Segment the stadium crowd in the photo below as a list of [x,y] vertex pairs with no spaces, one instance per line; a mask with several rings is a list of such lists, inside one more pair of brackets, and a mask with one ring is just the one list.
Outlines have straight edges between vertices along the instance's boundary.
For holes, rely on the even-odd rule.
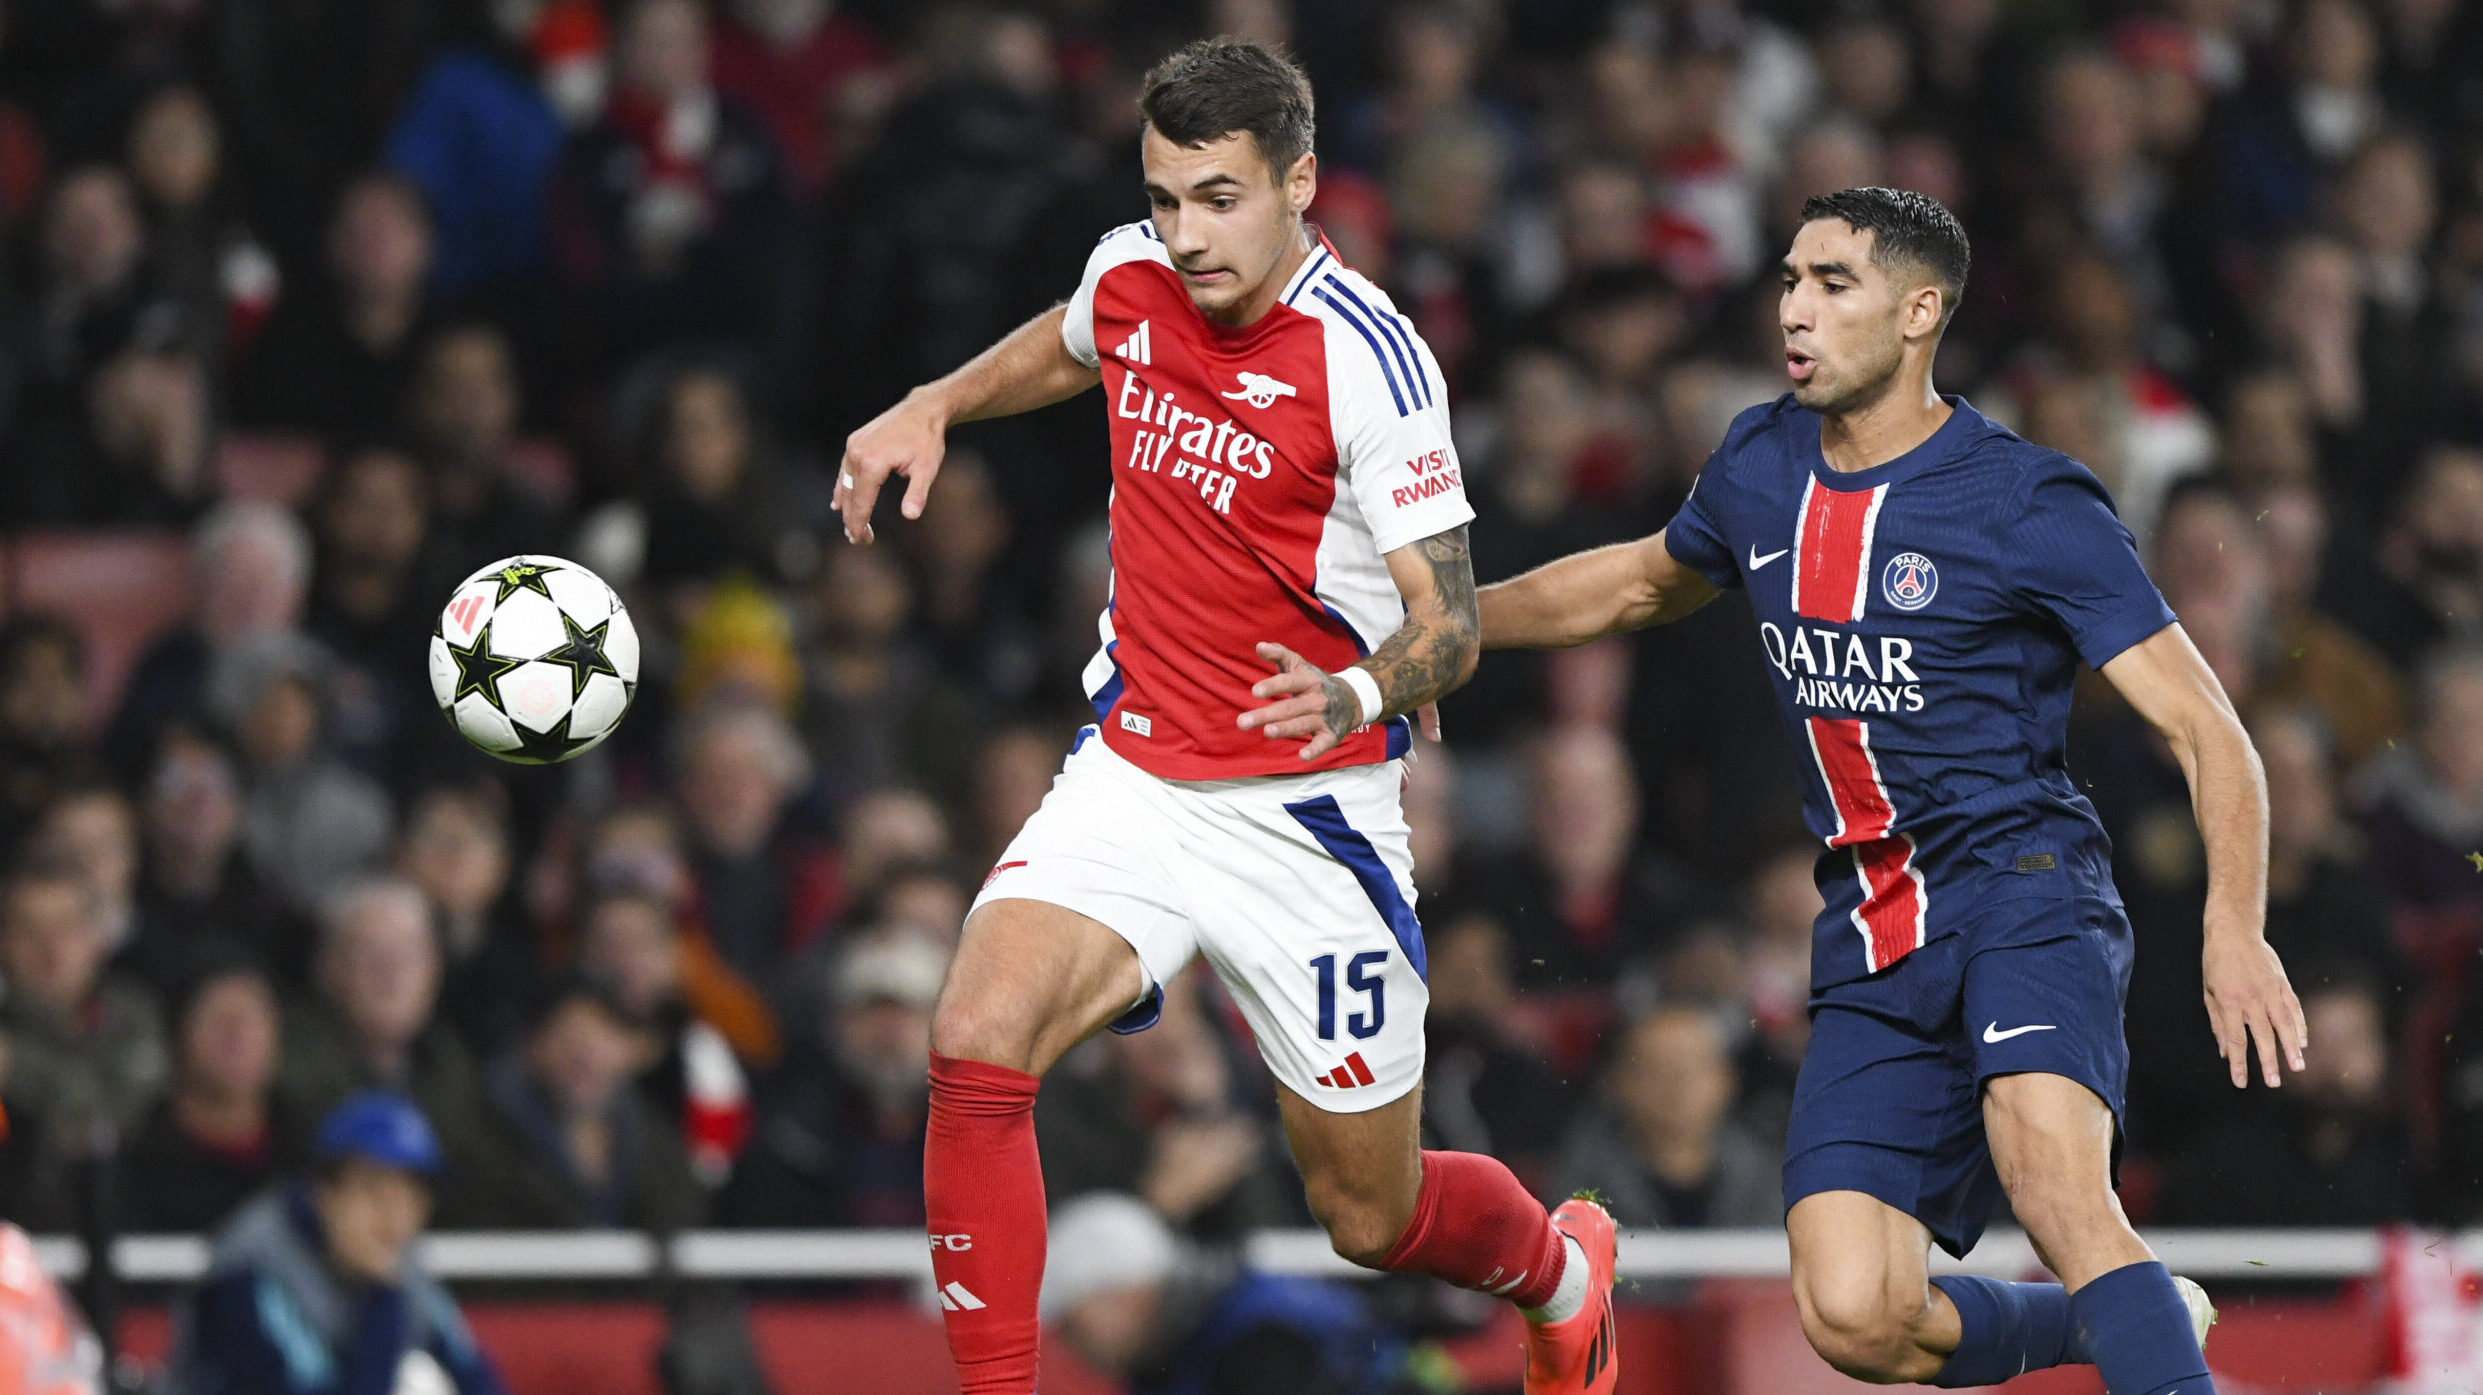
[[[1091,0],[951,4],[842,0],[8,0],[0,45],[0,546],[12,597],[0,638],[0,1213],[41,1231],[76,1224],[84,1164],[113,1157],[125,1229],[205,1229],[292,1165],[337,1100],[382,1085],[419,1100],[445,1151],[436,1220],[451,1227],[916,1225],[930,1012],[969,897],[1068,749],[1107,579],[1104,434],[1092,399],[960,432],[925,518],[848,547],[825,506],[844,433],[1070,290],[1097,235],[1137,216],[1135,75],[1185,38],[1222,30],[1288,41],[1318,84],[1323,232],[1417,321],[1448,375],[1483,580],[1662,524],[1734,413],[1782,390],[1774,266],[1804,195],[1877,182],[1927,191],[1959,211],[1977,254],[1941,386],[2096,470],[2258,739],[2273,803],[2269,926],[2309,1010],[2312,1069],[2276,1095],[2225,1087],[2198,997],[2202,858],[2179,768],[2104,689],[2082,703],[2070,760],[2111,830],[2139,944],[2124,1196],[2142,1224],[2483,1220],[2483,503],[2483,5],[2446,0],[1887,0]],[[1622,644],[1487,659],[1407,776],[1430,957],[1429,1131],[1506,1159],[1547,1197],[1597,1186],[1626,1225],[1775,1225],[1777,1148],[1802,1043],[1816,855],[1746,609],[1731,595],[1687,623]],[[1194,970],[1151,1032],[1084,1045],[1046,1082],[1037,1113],[1050,1194],[1132,1193],[1193,1239],[1306,1220],[1262,1074],[1213,978]],[[521,550],[574,556],[622,588],[646,642],[635,712],[605,747],[560,768],[503,767],[466,748],[432,707],[424,656],[437,609],[460,576]],[[141,636],[33,571],[133,537],[180,540],[162,631]]]

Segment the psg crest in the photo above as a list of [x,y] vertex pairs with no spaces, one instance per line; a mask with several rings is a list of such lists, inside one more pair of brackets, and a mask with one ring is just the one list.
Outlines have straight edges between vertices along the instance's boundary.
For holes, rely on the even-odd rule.
[[1915,552],[1903,552],[1891,559],[1883,570],[1883,593],[1888,602],[1901,611],[1910,612],[1920,610],[1934,598],[1938,584],[1937,568],[1927,557]]

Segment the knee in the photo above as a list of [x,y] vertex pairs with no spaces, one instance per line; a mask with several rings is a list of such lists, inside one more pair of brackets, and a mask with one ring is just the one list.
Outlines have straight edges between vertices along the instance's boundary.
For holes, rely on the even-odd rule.
[[1805,1337],[1816,1353],[1839,1372],[1856,1379],[1876,1383],[1918,1382],[1914,1329],[1928,1312],[1928,1294],[1901,1295],[1875,1282],[1833,1281],[1796,1284],[1797,1307]]
[[1307,1181],[1306,1195],[1312,1213],[1327,1233],[1335,1254],[1363,1268],[1377,1268],[1395,1247],[1410,1219],[1411,1208],[1325,1179],[1314,1178]]
[[931,1051],[941,1056],[1031,1071],[1034,1052],[1035,1025],[1027,1014],[1003,1000],[952,987],[939,998],[931,1025]]

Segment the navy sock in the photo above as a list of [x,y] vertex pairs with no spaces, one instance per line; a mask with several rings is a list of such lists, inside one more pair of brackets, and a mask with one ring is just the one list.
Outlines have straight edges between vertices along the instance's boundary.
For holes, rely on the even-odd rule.
[[2163,1263],[2149,1261],[2128,1265],[2099,1276],[2069,1298],[2077,1342],[2086,1349],[2102,1377],[2108,1395],[2214,1395],[2215,1389],[2185,1305]]
[[2023,1373],[2084,1360],[2072,1350],[2071,1302],[2066,1289],[2055,1283],[2013,1283],[1971,1276],[1941,1276],[1930,1281],[1956,1305],[1964,1332],[1959,1345],[1930,1383],[1939,1387],[1966,1388],[1996,1385]]

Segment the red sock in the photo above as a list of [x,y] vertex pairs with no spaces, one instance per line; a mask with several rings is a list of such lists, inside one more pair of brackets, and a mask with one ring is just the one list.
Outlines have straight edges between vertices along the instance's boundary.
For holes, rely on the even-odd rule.
[[1485,1155],[1425,1150],[1422,1154],[1423,1176],[1414,1217],[1379,1267],[1387,1271],[1423,1273],[1463,1288],[1504,1296],[1523,1309],[1544,1305],[1556,1290],[1567,1258],[1565,1244],[1544,1206],[1528,1193],[1504,1164]]
[[925,1151],[924,1184],[935,1282],[940,1288],[944,1320],[963,1395],[1032,1395],[1037,1371],[1039,1326],[1037,1307],[1046,1250],[1046,1208],[1032,1115],[1039,1079],[1015,1069],[934,1054],[930,1066],[931,1091]]

